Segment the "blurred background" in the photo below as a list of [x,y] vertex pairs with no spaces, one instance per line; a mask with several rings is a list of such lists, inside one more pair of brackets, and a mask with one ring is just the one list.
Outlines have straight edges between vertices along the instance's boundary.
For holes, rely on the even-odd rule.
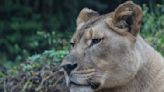
[[[69,40],[75,30],[76,26],[75,22],[79,12],[82,8],[87,7],[97,11],[101,14],[104,14],[112,11],[121,3],[125,2],[127,0],[0,0],[0,66],[10,67],[18,65],[26,60],[29,56],[35,56],[31,59],[35,59],[41,53],[47,53],[55,57],[57,61],[60,61],[63,57],[68,51],[69,47]],[[143,37],[157,50],[164,55],[164,0],[134,0],[135,3],[141,5],[144,14],[144,18],[141,32]]]

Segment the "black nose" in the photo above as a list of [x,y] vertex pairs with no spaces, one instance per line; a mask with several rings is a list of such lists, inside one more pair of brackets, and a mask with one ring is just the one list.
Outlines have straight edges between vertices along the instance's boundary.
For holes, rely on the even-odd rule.
[[62,66],[67,73],[67,74],[71,74],[69,73],[77,67],[77,64],[66,64]]

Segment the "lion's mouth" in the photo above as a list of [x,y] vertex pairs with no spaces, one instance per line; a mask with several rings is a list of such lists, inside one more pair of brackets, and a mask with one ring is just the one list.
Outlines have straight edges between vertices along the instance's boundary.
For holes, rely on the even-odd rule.
[[76,83],[71,81],[70,84],[71,85],[82,86],[86,86],[87,87],[88,86],[92,88],[92,89],[96,89],[99,88],[100,84],[99,82],[88,82],[88,84],[82,84]]
[[95,89],[99,88],[100,84],[99,82],[96,82],[90,79],[86,79],[76,78],[70,78],[69,76],[65,76],[66,83],[68,87],[71,87],[72,85],[75,86],[86,87],[90,87],[90,88],[95,90]]
[[79,84],[74,82],[70,82],[70,92],[94,92],[95,89],[99,87],[98,86],[91,84],[87,83],[89,84]]
[[[64,76],[65,74],[66,85],[71,88],[76,88],[74,87],[79,88],[85,88],[93,90],[98,89],[100,85],[100,82],[96,82],[93,78],[93,74],[95,73],[91,73],[79,74],[76,73],[76,74],[73,73],[69,75],[65,72]],[[92,75],[90,76],[85,76],[87,75]]]
[[70,85],[83,86],[91,86],[88,84],[80,84],[72,81],[71,80]]

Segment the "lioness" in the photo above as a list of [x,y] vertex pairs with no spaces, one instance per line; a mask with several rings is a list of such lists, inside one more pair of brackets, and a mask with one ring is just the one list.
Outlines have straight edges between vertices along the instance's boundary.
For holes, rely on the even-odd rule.
[[70,92],[164,92],[164,60],[162,56],[157,52],[149,45],[147,44],[139,34],[143,15],[142,11],[140,7],[131,1],[128,1],[118,6],[113,12],[104,15],[100,15],[95,11],[85,8],[81,11],[77,19],[77,30],[71,39],[71,43],[72,47],[69,54],[64,58],[61,65],[64,71],[67,85],[70,89]]

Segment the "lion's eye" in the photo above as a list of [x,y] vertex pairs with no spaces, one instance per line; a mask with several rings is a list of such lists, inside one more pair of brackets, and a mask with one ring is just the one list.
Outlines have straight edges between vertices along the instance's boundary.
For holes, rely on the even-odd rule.
[[75,45],[75,43],[71,42],[70,44],[73,48]]
[[91,46],[95,44],[99,44],[97,43],[101,42],[102,38],[95,38],[97,39],[92,39]]

